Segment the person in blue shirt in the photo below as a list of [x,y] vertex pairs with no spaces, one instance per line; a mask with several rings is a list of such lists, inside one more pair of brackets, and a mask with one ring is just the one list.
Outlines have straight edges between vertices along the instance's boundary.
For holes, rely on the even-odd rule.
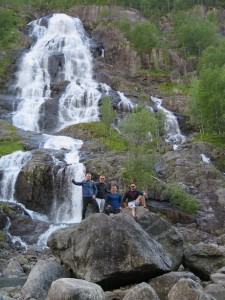
[[96,195],[98,191],[98,190],[95,184],[91,179],[91,174],[89,173],[87,173],[84,180],[82,182],[78,182],[73,179],[72,180],[72,181],[75,185],[82,186],[83,207],[82,212],[82,220],[85,219],[85,215],[88,205],[90,204],[93,206],[96,213],[99,213],[99,208],[98,204],[96,200]]
[[106,199],[105,212],[108,215],[112,213],[112,214],[116,214],[122,211],[121,200],[121,195],[118,191],[117,193],[117,187],[116,185],[112,185],[110,190],[110,194],[109,192]]

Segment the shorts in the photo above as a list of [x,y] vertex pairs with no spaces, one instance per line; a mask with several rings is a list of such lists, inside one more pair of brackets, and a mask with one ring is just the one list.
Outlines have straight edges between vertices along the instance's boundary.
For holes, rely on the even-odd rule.
[[128,202],[128,207],[130,208],[134,208],[140,204],[140,203],[139,199],[138,199]]

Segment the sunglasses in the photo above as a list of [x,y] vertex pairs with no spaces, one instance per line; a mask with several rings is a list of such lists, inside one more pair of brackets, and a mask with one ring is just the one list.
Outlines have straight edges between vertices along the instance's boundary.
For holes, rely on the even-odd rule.
[[104,180],[106,178],[101,177],[100,179]]

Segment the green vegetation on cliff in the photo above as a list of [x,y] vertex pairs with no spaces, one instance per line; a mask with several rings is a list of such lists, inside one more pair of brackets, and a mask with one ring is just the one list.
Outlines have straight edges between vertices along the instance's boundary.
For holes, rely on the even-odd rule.
[[15,151],[22,150],[24,149],[22,142],[23,142],[21,138],[17,135],[17,130],[15,127],[8,123],[2,120],[0,120],[1,131],[0,144],[0,157],[11,153]]
[[189,95],[188,107],[191,119],[195,125],[199,127],[201,134],[213,134],[221,136],[223,139],[225,136],[225,88],[224,84],[225,78],[225,59],[223,54],[225,50],[225,43],[223,43],[218,47],[211,46],[204,51],[199,64],[199,78],[194,78],[192,81],[192,86]]

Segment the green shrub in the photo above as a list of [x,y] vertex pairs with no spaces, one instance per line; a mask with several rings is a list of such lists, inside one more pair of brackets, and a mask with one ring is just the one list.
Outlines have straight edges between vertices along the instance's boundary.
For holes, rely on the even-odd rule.
[[191,213],[196,213],[198,208],[198,203],[196,198],[192,196],[185,192],[183,188],[177,183],[171,183],[167,185],[166,184],[165,193],[169,198],[170,202],[179,206],[183,211]]
[[160,34],[158,29],[157,29],[155,25],[148,22],[144,22],[142,23],[137,23],[134,28],[130,33],[130,38],[131,42],[135,48],[136,49],[142,51],[147,51],[157,46],[158,39]]
[[204,49],[206,49],[208,46],[217,44],[219,41],[219,37],[217,27],[215,23],[208,19],[202,16],[201,14],[192,12],[192,14],[183,13],[179,15],[177,13],[175,20],[175,27],[174,36],[177,41],[179,46],[183,48],[184,51],[187,56],[192,55],[200,55]]
[[9,205],[4,202],[1,202],[0,200],[0,205],[3,209],[3,212],[7,214],[9,214],[11,211],[11,207],[10,209]]

